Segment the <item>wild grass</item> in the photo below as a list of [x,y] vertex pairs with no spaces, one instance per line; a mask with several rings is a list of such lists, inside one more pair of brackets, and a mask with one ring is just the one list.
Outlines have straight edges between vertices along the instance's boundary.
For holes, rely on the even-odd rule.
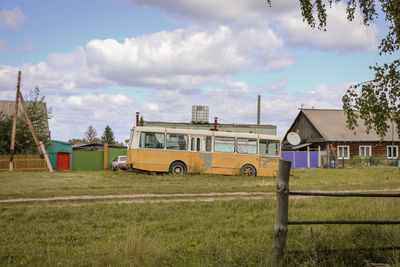
[[[36,205],[30,206],[26,203],[0,205],[0,266],[243,266],[272,266],[273,227],[275,212],[275,200],[269,196],[259,200],[249,200],[239,199],[228,201],[218,199],[213,202],[145,203],[120,204],[86,203],[82,206],[54,206]],[[91,172],[64,172],[52,174],[42,172],[12,173],[0,173],[0,198],[35,196],[48,196],[76,194],[145,193],[171,193],[247,191],[275,191],[275,178],[201,175],[174,176],[158,175],[136,175],[129,173]],[[288,266],[368,266],[372,263],[386,263],[392,266],[400,266],[400,251],[369,250],[365,248],[400,245],[400,225],[394,225],[316,225],[310,226],[289,226],[286,260]],[[289,206],[289,220],[399,220],[400,210],[400,199],[340,198],[291,198]],[[333,170],[325,169],[303,170],[293,170],[290,179],[291,190],[332,190],[400,188],[399,170],[392,168],[370,168],[366,169]]]
[[273,191],[276,178],[272,177],[256,177],[234,176],[210,175],[188,175],[176,176],[157,174],[137,174],[129,172],[93,171],[69,171],[67,172],[56,172],[52,173],[46,172],[0,172],[0,199],[23,197],[47,197],[65,195],[83,195],[87,194],[94,195],[119,194],[144,193],[186,193],[227,192],[248,191],[246,192],[263,191]]
[[[271,266],[272,238],[275,202],[272,198],[263,200],[240,200],[199,203],[91,204],[79,207],[2,207],[0,221],[0,265],[17,266],[85,266],[90,265],[107,266]],[[287,243],[287,262],[289,266],[364,266],[368,263],[389,263],[395,266],[400,262],[399,252],[359,250],[338,252],[329,252],[328,249],[349,248],[359,248],[400,245],[400,226],[290,226]],[[357,202],[353,199],[333,199],[309,198],[291,200],[290,205],[289,220],[316,219],[382,219],[393,220],[398,219],[399,209],[399,200],[374,200]]]
[[[185,175],[181,176],[137,174],[129,172],[91,171],[69,171],[67,172],[0,172],[0,199],[23,197],[46,197],[66,195],[97,195],[143,193],[196,193],[219,192],[236,192],[240,191],[251,192],[275,192],[276,177],[257,177],[210,175]],[[372,168],[349,169],[291,169],[290,185],[292,190],[322,190],[393,189],[400,188],[400,169],[391,167],[370,167]]]

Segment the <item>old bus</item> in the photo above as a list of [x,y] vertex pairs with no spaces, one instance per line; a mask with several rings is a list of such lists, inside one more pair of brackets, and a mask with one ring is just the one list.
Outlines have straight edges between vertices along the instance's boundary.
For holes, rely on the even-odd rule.
[[215,131],[146,127],[137,126],[132,129],[127,155],[127,167],[130,168],[154,172],[168,172],[173,174],[194,173],[225,174],[230,175],[239,174],[253,176],[273,176],[277,174],[278,164],[280,158],[281,138],[277,136],[247,133],[240,133]]

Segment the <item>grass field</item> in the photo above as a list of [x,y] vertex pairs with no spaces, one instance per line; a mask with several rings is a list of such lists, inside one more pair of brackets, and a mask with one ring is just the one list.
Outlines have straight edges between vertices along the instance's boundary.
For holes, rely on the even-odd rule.
[[[217,198],[213,201],[142,203],[119,204],[91,201],[75,207],[71,201],[62,201],[49,206],[47,201],[41,201],[33,205],[30,201],[19,203],[0,203],[0,266],[217,266],[271,266],[271,260],[275,201],[273,195],[263,195],[262,199],[248,199],[238,196],[228,201]],[[31,197],[45,197],[81,195],[136,194],[150,193],[161,194],[231,192],[275,192],[275,178],[201,175],[172,176],[166,175],[143,175],[119,172],[105,172],[59,172],[52,174],[45,172],[0,172],[0,200]],[[400,245],[400,226],[372,226],[354,225],[350,226],[290,226],[287,243],[287,262],[289,266],[367,266],[372,263],[388,263],[392,266],[400,266],[400,251],[389,251],[367,250],[362,248]],[[289,220],[339,220],[400,220],[400,199],[320,198],[299,198],[290,200]],[[293,169],[290,184],[292,190],[394,190],[400,193],[400,171],[395,168],[335,169]],[[353,250],[328,251],[336,248],[348,248]]]

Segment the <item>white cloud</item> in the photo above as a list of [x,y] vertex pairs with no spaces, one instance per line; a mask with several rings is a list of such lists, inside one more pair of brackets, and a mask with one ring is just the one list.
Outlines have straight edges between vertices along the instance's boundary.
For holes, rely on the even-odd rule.
[[[245,30],[237,33],[227,26],[222,26],[213,32],[184,30],[180,29],[172,32],[165,31],[152,34],[144,35],[119,42],[113,39],[99,40],[92,40],[84,47],[79,47],[69,54],[54,53],[50,54],[47,62],[40,62],[34,65],[30,64],[23,64],[20,68],[25,86],[31,88],[37,86],[46,94],[56,94],[69,95],[77,93],[83,90],[115,85],[169,89],[190,91],[206,84],[212,84],[223,81],[227,75],[250,69],[258,69],[266,71],[277,71],[294,63],[291,57],[281,51],[284,42],[272,31],[268,31],[264,34],[254,29]],[[0,66],[0,88],[10,82],[10,78],[18,71],[16,67],[6,66]],[[11,84],[16,83],[12,78]]]
[[168,15],[179,21],[200,26],[233,25],[246,28],[264,25],[270,21],[276,16],[287,11],[297,7],[298,5],[297,1],[287,0],[272,1],[272,8],[268,6],[267,1],[253,0],[205,0],[201,1],[195,0],[130,0],[140,6],[144,5],[161,9],[167,12]]
[[0,12],[0,26],[4,26],[9,29],[12,30],[18,30],[22,24],[26,21],[27,17],[18,7],[13,8],[15,9],[9,10],[3,8]]
[[[164,121],[187,122],[191,121],[191,105],[210,105],[210,122],[216,115],[220,123],[256,123],[257,105],[257,96],[259,92],[251,90],[247,83],[240,81],[227,81],[224,87],[211,87],[203,91],[199,91],[194,95],[186,95],[185,91],[171,90],[157,90],[154,96],[144,103],[138,103],[132,97],[119,93],[115,94],[91,93],[84,95],[72,95],[67,97],[51,95],[46,97],[47,104],[53,108],[54,119],[50,121],[52,137],[57,140],[67,140],[71,138],[82,138],[84,132],[89,124],[94,125],[100,136],[106,125],[110,125],[118,139],[122,141],[129,137],[130,128],[135,124],[135,111],[140,111],[145,120],[154,121]],[[323,84],[316,87],[313,91],[305,93],[272,95],[265,95],[261,93],[261,123],[278,125],[278,135],[283,135],[291,124],[298,112],[298,108],[303,104],[305,108],[341,108],[341,98],[350,84],[344,84],[336,86],[330,86]],[[283,81],[278,81],[276,86],[286,91]],[[10,96],[15,97],[15,92],[10,92]],[[0,92],[1,97],[4,92]]]
[[287,34],[289,45],[297,45],[329,51],[338,51],[342,53],[346,53],[372,51],[376,50],[378,46],[376,36],[378,31],[376,25],[372,24],[368,27],[363,24],[361,14],[358,8],[355,13],[355,18],[352,23],[347,20],[346,5],[339,3],[334,5],[329,9],[327,11],[327,24],[326,31],[322,31],[317,29],[313,29],[302,19],[301,14],[297,9],[288,14],[283,16],[280,20],[281,25]]
[[66,98],[61,96],[54,96],[46,97],[47,104],[53,108],[54,119],[50,120],[49,122],[52,133],[52,138],[60,139],[66,141],[72,138],[83,138],[84,132],[89,125],[95,127],[100,137],[106,125],[110,125],[115,135],[119,141],[125,140],[129,135],[130,128],[133,124],[134,120],[134,112],[136,105],[135,100],[123,94],[89,94],[82,96],[73,95]]
[[[221,75],[238,72],[256,65],[273,70],[278,70],[291,64],[291,58],[280,51],[283,41],[270,31],[263,35],[255,30],[242,31],[237,34],[229,27],[222,26],[213,32],[202,32],[186,30],[178,30],[171,32],[162,32],[140,36],[136,38],[127,39],[122,43],[112,40],[91,40],[86,47],[88,61],[92,68],[99,72],[99,75],[123,85],[148,86],[159,88],[176,89],[186,89],[193,88],[210,81],[217,81]],[[289,64],[275,64],[275,62],[282,62],[282,58],[287,60]]]
[[[352,23],[347,20],[346,5],[342,3],[333,4],[331,9],[327,4],[327,31],[313,30],[307,23],[303,21],[298,1],[286,0],[272,1],[272,7],[269,7],[265,1],[255,0],[219,0],[221,1],[209,0],[200,1],[194,0],[130,0],[140,6],[144,5],[163,10],[169,16],[179,21],[201,29],[219,26],[220,25],[230,25],[232,28],[244,30],[257,28],[260,38],[278,24],[286,33],[288,44],[296,46],[304,46],[318,49],[326,51],[338,51],[342,53],[372,51],[377,50],[377,28],[375,23],[368,27],[364,26],[362,22],[361,13],[358,8],[355,13],[355,19]],[[283,68],[294,63],[285,58],[272,65],[264,65],[266,71],[271,70],[271,66],[280,66]]]

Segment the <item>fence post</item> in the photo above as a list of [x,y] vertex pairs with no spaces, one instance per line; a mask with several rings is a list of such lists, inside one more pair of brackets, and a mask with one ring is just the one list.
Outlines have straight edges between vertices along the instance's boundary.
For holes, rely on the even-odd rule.
[[291,165],[291,161],[281,160],[280,159],[279,164],[277,179],[276,196],[276,214],[274,228],[274,235],[273,254],[274,266],[284,266],[284,255],[286,243],[287,230],[288,214],[289,188],[289,178]]

